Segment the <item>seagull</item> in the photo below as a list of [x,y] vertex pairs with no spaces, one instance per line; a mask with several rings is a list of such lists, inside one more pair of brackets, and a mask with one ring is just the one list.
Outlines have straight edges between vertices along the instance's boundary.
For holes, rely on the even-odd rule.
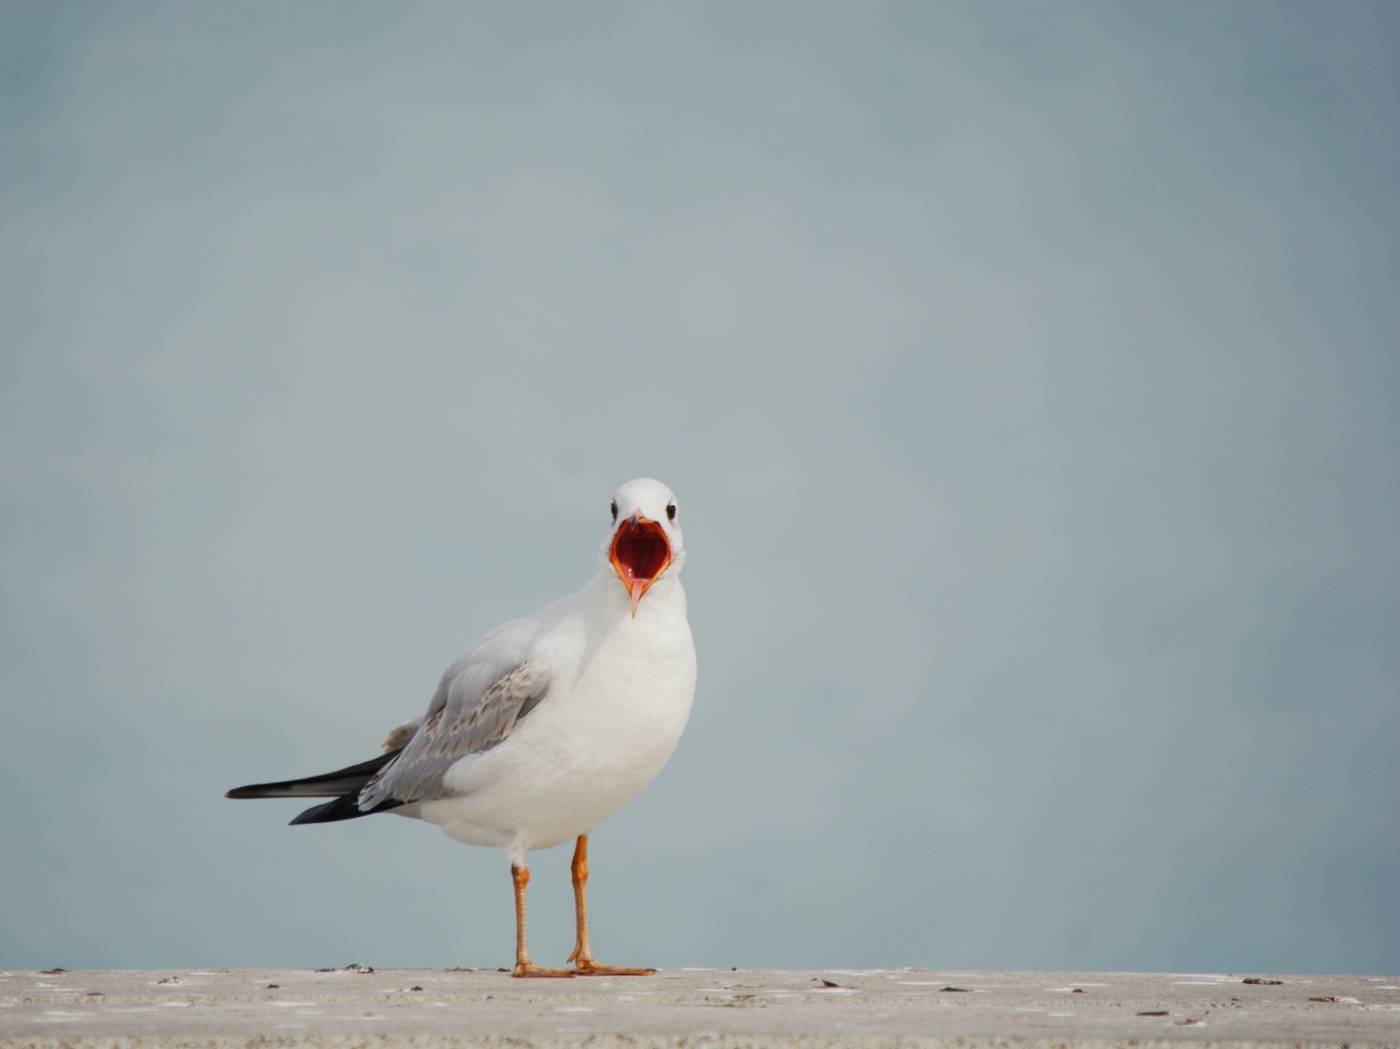
[[[652,974],[655,970],[601,965],[593,959],[589,944],[586,899],[588,837],[603,820],[635,798],[658,774],[676,747],[689,716],[696,680],[696,659],[679,572],[686,560],[676,498],[669,488],[654,479],[637,479],[620,487],[611,501],[612,529],[601,550],[601,569],[582,590],[489,632],[448,667],[424,715],[392,729],[378,757],[322,775],[231,789],[229,798],[302,797],[332,798],[299,814],[291,824],[325,823],[390,812],[434,823],[457,842],[504,849],[509,858],[514,888],[516,927],[515,977]],[[525,898],[530,875],[525,854],[575,839],[571,869],[578,933],[568,969],[534,965],[527,950]]]

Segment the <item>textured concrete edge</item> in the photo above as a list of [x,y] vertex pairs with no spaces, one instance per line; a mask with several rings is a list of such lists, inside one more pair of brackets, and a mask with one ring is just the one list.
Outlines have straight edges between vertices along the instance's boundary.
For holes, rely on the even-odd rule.
[[[1156,1039],[1023,1039],[1011,1037],[962,1037],[926,1038],[889,1036],[849,1037],[700,1035],[684,1036],[631,1036],[619,1034],[588,1034],[572,1036],[497,1036],[463,1037],[418,1036],[345,1036],[159,1037],[84,1038],[0,1039],[0,1049],[648,1049],[1299,1049],[1300,1045],[1326,1044],[1287,1041]],[[1339,1049],[1398,1049],[1398,1042],[1351,1041],[1339,1043]]]

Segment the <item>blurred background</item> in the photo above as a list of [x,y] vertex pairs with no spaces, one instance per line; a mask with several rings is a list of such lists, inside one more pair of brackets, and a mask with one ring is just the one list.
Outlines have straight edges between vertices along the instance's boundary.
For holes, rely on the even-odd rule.
[[[591,845],[594,951],[627,965],[1102,969],[1381,973],[1400,972],[1400,294],[1400,9],[1389,3],[296,3],[11,3],[0,13],[0,967],[507,966],[514,928],[507,859],[402,818],[287,829],[298,803],[225,801],[235,784],[314,773],[372,756],[386,729],[424,709],[443,668],[486,629],[580,587],[595,570],[613,489],[634,476],[656,475],[679,493],[700,682],[688,735],[652,790],[601,828]],[[567,848],[532,855],[531,946],[537,961],[561,964],[573,943]]]

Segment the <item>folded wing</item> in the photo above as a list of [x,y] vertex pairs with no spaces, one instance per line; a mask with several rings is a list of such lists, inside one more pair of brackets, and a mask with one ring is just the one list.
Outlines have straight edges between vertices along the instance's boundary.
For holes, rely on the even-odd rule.
[[468,681],[460,691],[454,681],[445,685],[410,741],[361,789],[358,800],[359,808],[371,811],[389,802],[400,804],[442,798],[452,794],[443,781],[448,770],[461,758],[490,749],[504,741],[515,727],[547,694],[550,678],[548,667],[539,663],[525,663],[511,669],[472,700]]
[[305,810],[292,821],[293,825],[350,819],[451,795],[443,777],[457,761],[499,745],[548,692],[550,677],[549,666],[537,661],[506,663],[498,646],[492,659],[480,645],[448,669],[425,716],[395,728],[385,742],[386,754],[358,764],[313,777],[239,787],[227,793],[229,798],[328,797],[334,800]]

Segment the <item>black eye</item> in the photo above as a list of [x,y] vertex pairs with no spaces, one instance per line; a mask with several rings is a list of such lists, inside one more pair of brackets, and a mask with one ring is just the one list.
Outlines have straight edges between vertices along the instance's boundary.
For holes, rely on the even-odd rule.
[[618,514],[618,508],[615,499],[611,504],[611,514],[613,523],[616,523]]
[[667,505],[666,511],[668,519],[673,522],[676,516],[677,510],[676,504],[673,502]]

